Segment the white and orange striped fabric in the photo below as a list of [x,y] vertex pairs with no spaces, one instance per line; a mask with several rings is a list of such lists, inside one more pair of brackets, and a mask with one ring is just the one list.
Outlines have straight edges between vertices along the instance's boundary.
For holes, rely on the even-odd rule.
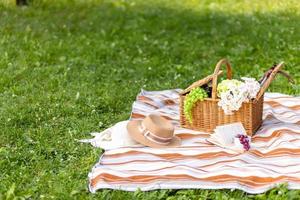
[[89,175],[89,187],[91,192],[101,189],[106,188],[134,191],[139,188],[143,190],[164,189],[182,189],[186,188],[217,189],[227,188],[244,190],[249,193],[261,193],[281,183],[288,183],[289,189],[300,189],[300,98],[276,93],[267,93],[265,97],[263,125],[252,139],[252,147],[249,152],[238,154],[211,144],[205,140],[210,136],[206,133],[179,128],[178,90],[152,91],[141,91],[133,105],[131,120],[141,119],[151,113],[158,113],[173,121],[176,127],[176,133],[182,140],[182,146],[178,148],[158,149],[143,147],[128,147],[106,150],[101,157],[99,161],[93,168]]

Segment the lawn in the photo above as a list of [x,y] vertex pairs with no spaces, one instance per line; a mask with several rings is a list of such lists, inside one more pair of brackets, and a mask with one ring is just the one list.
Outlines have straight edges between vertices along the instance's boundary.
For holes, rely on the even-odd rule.
[[258,0],[248,1],[218,0],[214,1],[206,0],[197,1],[163,0],[33,0],[33,4],[28,7],[16,7],[6,0],[0,2],[0,128],[0,199],[175,199],[299,199],[300,191],[290,191],[284,186],[259,195],[249,195],[237,190],[162,190],[147,192],[128,192],[108,190],[99,191],[95,194],[88,193],[87,174],[100,157],[102,151],[85,144],[80,144],[75,140],[89,137],[88,132],[101,131],[119,121],[129,118],[132,103],[140,89],[155,90],[186,87],[192,82],[212,72],[215,64],[222,57],[229,58],[234,68],[236,78],[242,75],[259,78],[265,70],[276,62],[285,61],[285,68],[295,79],[298,84],[288,85],[284,78],[278,77],[269,90],[296,95],[300,93],[300,5],[298,0]]

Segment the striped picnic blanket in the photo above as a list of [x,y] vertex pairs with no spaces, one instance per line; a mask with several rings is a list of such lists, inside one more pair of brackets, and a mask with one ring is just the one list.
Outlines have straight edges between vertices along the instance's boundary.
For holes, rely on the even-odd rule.
[[108,150],[103,153],[99,161],[93,168],[89,175],[89,187],[91,192],[101,189],[106,188],[134,191],[139,188],[142,190],[198,188],[205,189],[219,189],[223,188],[240,189],[249,193],[261,193],[276,186],[280,183],[288,183],[289,189],[300,189],[300,98],[276,93],[265,93],[263,125],[252,139],[251,150],[241,155],[211,144],[206,141],[210,134],[181,128],[179,126],[178,94],[180,89],[160,91],[141,91],[133,105],[131,120],[141,119],[151,113],[158,113],[173,121],[176,127],[175,133],[182,139],[182,146],[178,148],[158,149],[146,147],[127,147]]

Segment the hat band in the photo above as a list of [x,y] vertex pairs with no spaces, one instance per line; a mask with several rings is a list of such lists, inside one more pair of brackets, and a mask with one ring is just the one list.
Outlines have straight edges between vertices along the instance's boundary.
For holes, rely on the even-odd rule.
[[156,143],[166,145],[170,143],[173,138],[174,137],[167,138],[161,137],[156,135],[147,129],[143,124],[142,122],[140,126],[139,125],[139,130],[141,131],[144,136],[145,137],[149,140]]

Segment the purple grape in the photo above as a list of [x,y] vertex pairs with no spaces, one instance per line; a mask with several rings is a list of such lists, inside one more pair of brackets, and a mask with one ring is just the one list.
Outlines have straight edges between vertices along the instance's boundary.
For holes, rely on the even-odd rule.
[[250,149],[249,139],[248,136],[240,134],[239,135],[238,133],[237,138],[239,138],[240,143],[242,144],[244,149],[247,151]]

